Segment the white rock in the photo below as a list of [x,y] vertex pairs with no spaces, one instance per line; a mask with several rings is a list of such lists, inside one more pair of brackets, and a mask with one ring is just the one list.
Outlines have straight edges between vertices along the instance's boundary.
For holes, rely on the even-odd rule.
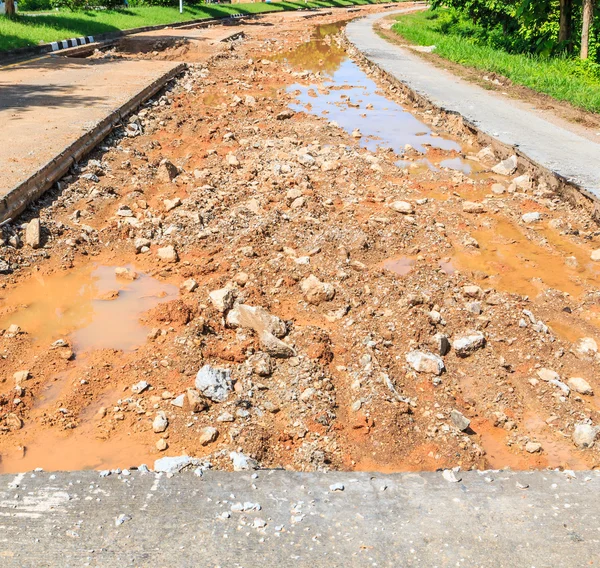
[[600,249],[595,249],[597,250],[592,251],[591,256],[591,260],[594,261],[600,261]]
[[217,310],[221,312],[224,312],[232,308],[236,297],[236,293],[234,289],[226,288],[215,290],[209,293],[209,297],[212,303]]
[[470,425],[470,420],[461,413],[460,411],[453,409],[450,414],[452,422],[457,429],[461,431],[464,431],[468,429]]
[[178,261],[179,259],[177,252],[173,246],[174,245],[167,245],[169,246],[162,247],[158,249],[157,254],[160,259],[166,262],[171,262],[173,263]]
[[543,446],[539,443],[530,441],[526,443],[525,447],[525,451],[529,453],[537,453],[541,451]]
[[203,446],[207,445],[214,442],[217,438],[219,433],[217,429],[213,427],[208,426],[201,429],[199,432],[198,442]]
[[485,346],[485,336],[480,331],[474,331],[458,337],[453,341],[452,345],[456,353],[460,357],[464,357],[468,356],[477,350]]
[[218,369],[214,368],[209,365],[204,365],[198,372],[195,381],[195,385],[198,391],[211,400],[215,402],[224,402],[228,397],[232,389],[232,385],[229,369]]
[[186,455],[161,458],[155,461],[153,470],[156,472],[167,473],[177,473],[189,466],[198,466],[203,463],[198,459],[190,457]]
[[481,203],[477,202],[467,201],[463,201],[462,208],[463,212],[475,214],[485,212],[485,208]]
[[335,288],[331,284],[319,281],[318,277],[311,275],[300,282],[300,286],[306,301],[313,305],[317,305],[323,302],[332,300],[335,295]]
[[580,394],[587,395],[593,395],[593,390],[591,386],[585,379],[578,377],[572,377],[567,380],[567,384],[569,388]]
[[156,416],[152,424],[153,430],[156,433],[160,433],[164,432],[167,428],[169,423],[167,418],[164,412],[159,412]]
[[511,175],[516,171],[518,163],[517,155],[513,155],[508,158],[500,162],[492,168],[492,171],[500,175]]
[[590,355],[592,356],[598,352],[598,347],[597,343],[593,338],[589,337],[584,337],[575,342],[574,349],[578,354],[583,355]]
[[558,373],[550,369],[544,368],[540,368],[537,372],[538,377],[542,380],[546,382],[555,381],[559,381],[560,377]]
[[136,394],[139,394],[143,392],[150,387],[149,383],[143,380],[137,383],[131,387],[132,392]]
[[583,448],[588,448],[592,447],[594,443],[598,433],[598,428],[586,423],[576,423],[573,434],[573,440],[576,446]]
[[253,459],[240,452],[230,452],[230,458],[232,462],[234,471],[240,471],[256,469],[258,468],[258,463]]
[[238,304],[231,309],[228,313],[226,319],[227,324],[233,328],[239,327],[252,329],[259,334],[266,330],[277,337],[281,338],[286,335],[287,329],[285,323],[278,317],[270,314],[269,312],[260,306],[256,307],[244,304]]
[[415,211],[413,207],[409,202],[403,201],[395,201],[390,204],[390,208],[399,213],[406,214],[411,214]]
[[414,350],[406,354],[406,361],[415,371],[437,375],[440,375],[445,369],[444,361],[438,356],[432,353]]
[[33,218],[27,225],[25,232],[25,243],[32,248],[36,249],[40,247],[41,243],[41,227],[39,218]]
[[538,212],[531,212],[523,214],[521,218],[523,222],[528,224],[530,223],[534,223],[540,221],[542,215]]

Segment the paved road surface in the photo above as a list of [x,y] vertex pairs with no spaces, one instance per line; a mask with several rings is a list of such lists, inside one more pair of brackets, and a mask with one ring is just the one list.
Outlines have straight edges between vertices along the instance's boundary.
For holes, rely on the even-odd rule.
[[348,24],[346,34],[350,42],[370,60],[440,108],[460,114],[483,131],[506,144],[517,147],[534,162],[578,185],[590,196],[600,199],[600,145],[553,124],[531,112],[520,108],[513,102],[494,95],[481,88],[440,69],[407,49],[396,46],[379,37],[373,30],[373,23],[390,14],[374,14]]
[[[258,471],[256,480],[248,473],[207,472],[202,478],[183,471],[170,479],[163,474],[133,472],[128,476],[114,474],[102,479],[97,471],[45,474],[0,475],[0,564],[3,568],[107,566],[251,567],[443,567],[549,568],[595,566],[600,556],[600,473],[578,471],[573,478],[565,472],[472,472],[459,474],[457,483],[448,482],[440,473],[403,474],[335,473],[325,474]],[[256,503],[261,509],[235,512],[237,502],[251,509]],[[334,483],[343,483],[344,491],[330,491]]]

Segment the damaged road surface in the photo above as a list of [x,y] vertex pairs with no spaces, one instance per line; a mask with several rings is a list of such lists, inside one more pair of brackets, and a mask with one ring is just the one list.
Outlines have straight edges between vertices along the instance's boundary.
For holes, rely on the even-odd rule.
[[[364,470],[384,472],[462,468],[593,468],[598,464],[600,299],[600,232],[587,211],[565,202],[545,179],[481,146],[459,117],[413,105],[409,96],[347,54],[343,36],[344,12],[306,20],[297,14],[272,15],[239,25],[244,37],[218,46],[206,61],[189,64],[187,71],[152,99],[18,219],[2,227],[0,313],[2,382],[0,386],[0,472],[125,468],[185,454],[215,469],[280,468],[299,471]],[[180,43],[156,52],[157,59],[186,58]],[[94,57],[121,57],[115,50]]]

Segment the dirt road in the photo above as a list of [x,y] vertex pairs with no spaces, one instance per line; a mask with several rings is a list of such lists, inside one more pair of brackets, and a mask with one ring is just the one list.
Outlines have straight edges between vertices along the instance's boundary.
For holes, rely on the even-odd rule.
[[[345,469],[389,471],[426,470],[455,466],[467,468],[595,467],[599,452],[593,444],[598,416],[599,363],[596,340],[600,339],[599,263],[592,260],[600,233],[586,212],[562,202],[543,182],[520,172],[493,173],[498,158],[477,143],[458,118],[411,107],[395,87],[376,81],[347,56],[339,33],[348,14],[339,12],[307,21],[298,14],[273,15],[242,26],[245,38],[220,46],[146,106],[19,221],[3,228],[1,312],[0,470],[111,468],[151,463],[160,456],[188,453],[224,470],[251,458],[263,466],[300,470]],[[146,51],[145,58],[184,60],[190,44],[182,43]],[[41,219],[41,247],[37,248],[36,220]],[[97,57],[133,57],[118,50]]]

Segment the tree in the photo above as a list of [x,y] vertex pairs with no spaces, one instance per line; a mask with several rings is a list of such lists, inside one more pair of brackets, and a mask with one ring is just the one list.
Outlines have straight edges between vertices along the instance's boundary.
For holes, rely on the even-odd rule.
[[559,42],[567,44],[567,49],[570,51],[572,47],[572,30],[573,8],[573,0],[560,0],[559,32]]
[[5,14],[9,17],[10,17],[14,16],[15,12],[14,0],[5,0]]
[[583,60],[587,59],[589,54],[589,37],[590,29],[594,14],[594,0],[583,0],[582,13],[582,22],[581,45],[580,58]]

